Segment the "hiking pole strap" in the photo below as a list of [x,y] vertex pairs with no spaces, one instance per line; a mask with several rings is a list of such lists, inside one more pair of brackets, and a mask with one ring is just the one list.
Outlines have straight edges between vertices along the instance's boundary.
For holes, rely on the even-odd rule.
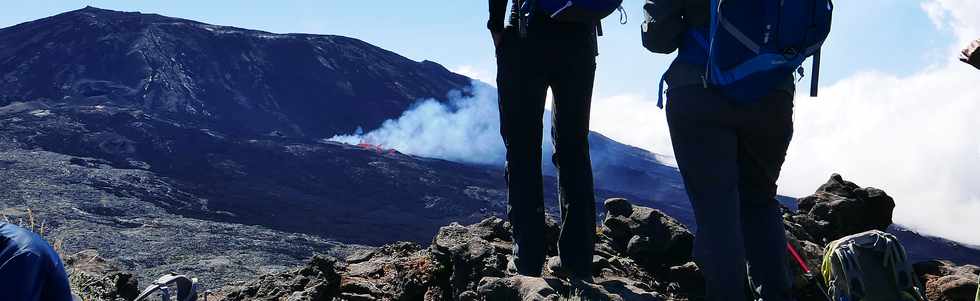
[[818,97],[818,85],[820,73],[821,50],[817,50],[817,52],[813,55],[811,85],[810,97]]

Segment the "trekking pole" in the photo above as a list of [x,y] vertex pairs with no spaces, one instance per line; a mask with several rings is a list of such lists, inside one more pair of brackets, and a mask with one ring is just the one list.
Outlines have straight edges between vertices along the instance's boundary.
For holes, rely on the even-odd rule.
[[804,276],[809,279],[815,283],[817,287],[828,301],[833,301],[833,298],[828,294],[826,290],[821,283],[815,276],[809,268],[806,263],[791,243],[787,242],[787,248],[798,264],[804,272]]

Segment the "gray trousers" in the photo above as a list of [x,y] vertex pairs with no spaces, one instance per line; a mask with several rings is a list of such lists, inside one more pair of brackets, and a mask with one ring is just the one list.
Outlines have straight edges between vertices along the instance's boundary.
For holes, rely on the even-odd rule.
[[687,86],[668,90],[667,118],[676,159],[695,213],[697,228],[694,257],[706,276],[706,300],[744,300],[747,280],[746,264],[754,287],[766,301],[791,300],[791,284],[788,273],[786,239],[779,206],[776,200],[776,184],[793,132],[793,95],[785,91],[775,91],[756,103],[736,105],[712,89],[699,86]]

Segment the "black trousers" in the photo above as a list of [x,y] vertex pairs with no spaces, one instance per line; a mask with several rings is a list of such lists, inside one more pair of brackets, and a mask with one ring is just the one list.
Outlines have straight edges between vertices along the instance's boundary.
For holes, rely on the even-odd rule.
[[507,152],[506,177],[508,188],[508,216],[513,227],[515,264],[522,275],[539,276],[545,259],[545,244],[544,233],[545,217],[541,161],[543,128],[542,121],[548,87],[552,89],[554,100],[552,134],[555,151],[552,160],[558,170],[559,196],[562,222],[558,248],[563,267],[574,276],[583,277],[591,276],[595,229],[595,200],[588,139],[590,108],[595,72],[596,58],[594,29],[590,26],[542,23],[535,26],[524,38],[511,29],[507,30],[497,51],[500,128]]
[[694,85],[668,89],[667,117],[676,160],[684,181],[695,215],[697,226],[694,255],[704,274],[708,301],[732,300],[743,295],[748,274],[755,289],[765,301],[792,301],[785,233],[780,208],[776,200],[777,182],[793,133],[793,95],[789,92],[776,90],[756,103],[737,105],[713,89]]

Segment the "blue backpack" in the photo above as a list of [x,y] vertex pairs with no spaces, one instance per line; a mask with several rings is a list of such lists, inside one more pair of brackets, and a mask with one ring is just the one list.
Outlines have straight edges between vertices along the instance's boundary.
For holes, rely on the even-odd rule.
[[545,15],[552,19],[567,22],[598,23],[604,18],[608,16],[617,10],[621,10],[623,0],[525,0],[521,8],[520,32],[526,33],[526,28],[533,15],[540,13]]
[[[802,64],[806,58],[813,56],[813,69],[811,77],[811,96],[816,97],[819,74],[820,50],[830,31],[833,5],[831,0],[711,0],[711,18],[708,27],[691,29],[684,39],[678,59],[689,63],[706,66],[704,86],[714,86],[724,95],[739,103],[744,103],[756,101],[767,95],[796,71],[803,75]],[[658,106],[662,106],[662,93]],[[665,80],[661,79],[661,91]]]

